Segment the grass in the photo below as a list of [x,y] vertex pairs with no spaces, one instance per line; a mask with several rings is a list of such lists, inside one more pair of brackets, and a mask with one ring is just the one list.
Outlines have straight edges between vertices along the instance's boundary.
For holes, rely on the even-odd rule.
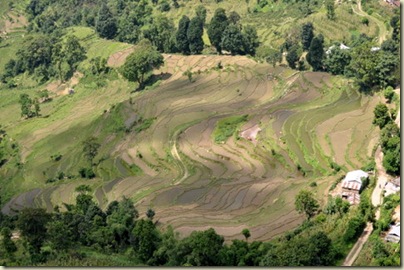
[[217,123],[215,128],[213,132],[213,135],[215,143],[222,143],[226,142],[228,138],[235,134],[235,131],[236,133],[238,127],[243,123],[247,121],[248,117],[248,115],[243,115],[241,116],[234,116],[219,120]]

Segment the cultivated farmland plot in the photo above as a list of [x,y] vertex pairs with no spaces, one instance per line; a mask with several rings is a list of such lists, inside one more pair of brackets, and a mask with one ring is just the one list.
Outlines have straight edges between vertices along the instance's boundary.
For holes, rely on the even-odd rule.
[[[47,167],[47,161],[35,158],[51,151],[44,144],[64,140],[64,145],[60,150],[65,157],[61,167],[69,169],[81,163],[72,157],[80,151],[73,148],[84,135],[79,132],[94,132],[105,145],[100,155],[107,155],[108,159],[96,166],[98,178],[49,185],[43,182],[30,182],[19,189],[26,192],[15,197],[2,210],[8,212],[23,205],[40,205],[52,209],[55,204],[74,202],[74,187],[84,183],[93,187],[96,198],[104,208],[108,202],[125,196],[133,198],[140,213],[144,213],[150,207],[156,210],[156,219],[161,225],[171,225],[184,236],[192,231],[213,227],[228,240],[243,237],[240,233],[243,228],[250,228],[252,240],[267,240],[301,223],[304,218],[294,211],[294,197],[301,188],[316,180],[320,184],[314,190],[320,200],[323,200],[324,187],[335,181],[335,177],[327,174],[333,161],[348,170],[355,169],[371,156],[372,143],[379,134],[371,125],[373,110],[378,101],[362,95],[351,87],[349,82],[325,73],[304,72],[294,73],[282,66],[274,67],[257,63],[244,56],[197,56],[164,55],[165,65],[154,74],[163,76],[159,86],[130,94],[131,84],[120,85],[112,78],[108,79],[106,87],[99,88],[96,99],[81,81],[77,85],[78,95],[70,98],[60,97],[55,101],[64,106],[54,112],[48,125],[38,123],[26,124],[17,129],[32,129],[32,136],[20,138],[24,143],[24,160],[27,162],[27,170],[35,171],[38,177],[22,176],[21,183],[38,178]],[[108,123],[113,123],[111,105],[121,103],[114,123],[129,123],[136,119],[153,119],[149,127],[134,133],[113,134],[106,132]],[[118,68],[133,49],[130,47],[122,48],[109,57],[108,64]],[[221,142],[214,142],[219,123],[233,123],[232,119],[239,119],[235,124],[223,124],[227,134]],[[248,130],[255,138],[250,140],[240,133]],[[183,73],[188,70],[192,72],[192,81]]]

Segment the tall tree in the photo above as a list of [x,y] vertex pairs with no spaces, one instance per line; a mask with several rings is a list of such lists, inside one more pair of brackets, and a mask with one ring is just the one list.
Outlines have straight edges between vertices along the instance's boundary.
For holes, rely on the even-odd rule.
[[298,45],[293,45],[288,51],[287,56],[286,54],[286,59],[290,68],[295,69],[297,61],[299,61],[300,57],[299,53],[299,49],[300,49]]
[[96,30],[100,36],[100,37],[108,39],[112,39],[116,36],[117,30],[117,23],[115,18],[110,10],[106,4],[102,4],[102,5],[98,13],[98,15],[96,21]]
[[143,34],[146,39],[150,40],[152,44],[156,47],[159,52],[171,52],[175,51],[175,26],[173,21],[169,18],[163,15],[160,15],[153,18],[153,24],[149,25],[143,30]]
[[227,27],[228,25],[228,21],[227,17],[223,8],[218,8],[217,10],[216,8],[214,15],[211,20],[208,29],[208,34],[211,44],[215,47],[219,54],[221,54],[222,50],[222,37],[223,33]]
[[256,29],[252,26],[251,25],[247,25],[243,27],[242,34],[244,46],[244,52],[253,56],[255,55],[257,47],[259,46],[259,41]]
[[241,18],[239,14],[235,11],[231,11],[229,14],[229,18],[228,18],[230,23],[237,24],[240,20]]
[[202,20],[198,17],[195,17],[190,21],[189,26],[187,33],[187,38],[189,43],[189,47],[191,54],[198,54],[202,52],[204,45],[202,37],[203,35],[203,24]]
[[34,116],[34,112],[32,110],[33,101],[32,100],[29,96],[28,94],[20,94],[20,98],[19,102],[21,105],[21,116],[28,118]]
[[46,213],[45,209],[37,208],[25,208],[20,211],[18,217],[17,223],[17,227],[21,230],[21,234],[24,239],[29,243],[30,247],[30,251],[32,258],[39,253],[42,246],[47,236],[47,232],[46,225],[50,219],[50,215]]
[[153,69],[158,68],[164,63],[164,58],[148,40],[144,40],[138,44],[138,49],[128,56],[124,64],[121,69],[122,75],[130,81],[137,81],[139,84],[139,88],[142,89],[146,77]]
[[204,25],[205,25],[207,13],[206,8],[202,5],[198,5],[196,8],[196,16],[200,18],[202,20],[203,24]]
[[225,30],[222,35],[221,49],[228,51],[230,51],[232,55],[241,54],[245,53],[244,52],[243,47],[244,47],[243,36],[240,30],[237,26],[233,24],[229,24]]
[[308,50],[311,44],[311,42],[314,36],[314,32],[313,31],[314,27],[313,27],[312,23],[308,22],[308,23],[303,24],[301,34],[302,45],[304,50]]
[[17,250],[17,246],[16,245],[11,239],[12,234],[10,229],[8,227],[4,227],[1,231],[2,241],[2,246],[6,253],[9,258],[12,259],[13,257],[14,252],[18,251]]
[[295,202],[295,206],[296,210],[300,213],[304,213],[308,219],[309,219],[314,216],[314,215],[317,211],[319,207],[319,205],[317,201],[314,197],[312,192],[306,190],[302,190],[296,195]]
[[326,3],[327,14],[327,18],[331,20],[335,20],[335,10],[334,1],[332,0],[328,0]]
[[390,116],[389,111],[386,105],[384,104],[379,103],[375,108],[374,111],[374,115],[373,124],[376,124],[381,129],[382,129],[391,121],[391,117]]
[[324,65],[327,71],[334,75],[341,75],[345,73],[345,69],[349,64],[351,60],[351,58],[349,50],[340,49],[339,47],[334,47],[326,57],[324,60]]
[[86,158],[87,158],[91,165],[93,165],[93,161],[95,157],[98,153],[98,150],[101,145],[98,143],[96,138],[94,137],[88,137],[83,143],[83,151]]
[[323,69],[323,64],[324,54],[325,56],[323,45],[322,38],[317,36],[312,39],[310,46],[309,51],[306,57],[306,59],[310,65],[311,65],[314,71],[319,71]]
[[147,262],[148,260],[152,259],[154,252],[158,249],[161,238],[157,229],[154,224],[151,220],[144,220],[142,219],[137,221],[132,233],[133,233],[134,237],[134,248],[136,252],[139,257],[143,262]]
[[180,52],[184,54],[188,54],[190,53],[188,37],[187,35],[189,26],[190,20],[186,15],[182,15],[184,16],[180,19],[178,26],[178,29],[176,35],[176,44],[177,48]]

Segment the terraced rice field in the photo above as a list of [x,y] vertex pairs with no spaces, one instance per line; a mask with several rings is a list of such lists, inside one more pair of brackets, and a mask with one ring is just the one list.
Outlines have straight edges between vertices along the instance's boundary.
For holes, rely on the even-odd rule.
[[[165,55],[165,66],[155,74],[164,74],[165,78],[158,87],[136,94],[131,102],[125,101],[123,107],[124,123],[140,115],[146,119],[155,118],[150,128],[138,133],[131,132],[118,141],[111,139],[110,162],[117,172],[111,173],[99,166],[96,173],[104,178],[87,181],[94,189],[95,197],[103,207],[110,201],[125,196],[133,198],[140,213],[144,213],[150,207],[156,210],[156,218],[162,226],[171,225],[184,236],[194,230],[213,227],[228,240],[243,237],[240,232],[244,228],[250,228],[252,240],[267,240],[301,223],[304,217],[294,211],[294,196],[301,188],[308,188],[310,182],[317,181],[319,186],[313,189],[320,201],[324,200],[324,187],[334,181],[335,177],[329,176],[330,162],[334,161],[348,169],[358,168],[370,154],[371,144],[378,135],[371,125],[373,109],[378,100],[360,94],[350,87],[350,83],[338,78],[331,78],[327,73],[295,72],[280,66],[273,68],[266,64],[259,64],[246,57],[238,56],[191,56]],[[2,211],[28,202],[49,207],[62,202],[72,202],[74,195],[73,188],[84,182],[79,181],[28,192],[14,198]],[[212,134],[218,121],[237,115],[248,115],[248,119],[225,143],[215,143]],[[253,127],[260,129],[254,141],[243,138],[241,132]],[[119,65],[127,52],[123,51],[111,56],[109,64]],[[128,168],[133,163],[143,171],[138,175],[131,174]],[[188,69],[192,70],[194,82],[190,82],[183,73]],[[224,68],[217,69],[219,61]],[[298,163],[303,170],[296,170]]]

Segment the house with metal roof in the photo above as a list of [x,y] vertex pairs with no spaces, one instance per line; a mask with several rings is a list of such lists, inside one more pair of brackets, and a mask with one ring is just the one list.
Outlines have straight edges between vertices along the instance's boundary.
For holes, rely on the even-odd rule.
[[400,240],[400,224],[399,222],[396,226],[392,226],[392,228],[385,238],[385,240],[389,242],[393,242],[398,243]]
[[354,171],[348,172],[344,179],[343,178],[342,186],[342,190],[346,192],[352,192],[357,193],[361,190],[362,184],[362,179],[365,179],[369,177],[368,173],[365,172],[361,170],[356,170]]

